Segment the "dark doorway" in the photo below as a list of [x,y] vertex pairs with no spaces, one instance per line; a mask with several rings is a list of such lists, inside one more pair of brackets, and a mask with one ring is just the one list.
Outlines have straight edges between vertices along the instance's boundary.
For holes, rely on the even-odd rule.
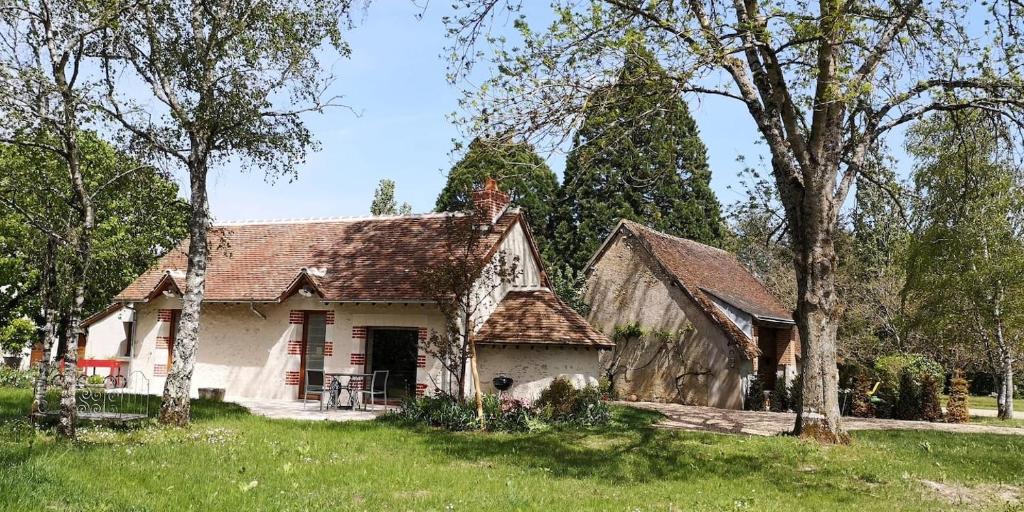
[[300,359],[300,370],[299,397],[304,397],[308,369],[320,373],[319,384],[322,385],[323,381],[322,373],[324,369],[326,330],[326,314],[322,312],[306,312],[303,324],[303,346]]
[[777,350],[777,338],[780,331],[773,328],[759,327],[758,338],[758,348],[761,353],[758,359],[758,378],[764,386],[764,390],[769,391],[774,390],[776,383],[778,361],[776,352]]
[[368,341],[370,347],[367,365],[370,372],[385,370],[389,372],[387,391],[387,399],[400,399],[414,395],[416,380],[418,345],[418,332],[414,329],[382,328],[371,328]]

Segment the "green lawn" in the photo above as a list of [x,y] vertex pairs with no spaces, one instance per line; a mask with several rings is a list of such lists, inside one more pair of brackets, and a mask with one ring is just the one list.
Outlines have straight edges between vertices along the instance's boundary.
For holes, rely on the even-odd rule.
[[[968,400],[970,408],[981,409],[990,409],[995,410],[998,408],[996,398],[989,396],[969,396]],[[1014,400],[1014,410],[1024,412],[1024,399],[1019,398]],[[946,395],[942,395],[941,400],[943,406],[945,406],[948,396]]]
[[1001,420],[996,417],[982,416],[972,416],[970,420],[972,424],[976,424],[996,426],[1018,428],[1024,428],[1024,418],[1022,418],[1022,412],[1017,412],[1014,419],[1010,420]]
[[[61,443],[25,427],[20,417],[27,406],[28,391],[0,389],[0,510],[42,510],[229,510],[624,510],[843,510],[872,511],[958,509],[962,507],[932,500],[921,480],[963,485],[979,494],[997,484],[1024,487],[1024,436],[968,435],[916,432],[857,432],[851,447],[825,447],[785,437],[765,438],[660,431],[649,426],[657,417],[632,409],[616,409],[614,425],[594,432],[550,431],[517,435],[445,432],[400,427],[382,422],[346,423],[274,421],[251,416],[236,406],[197,402],[193,427],[181,431],[150,426],[132,432],[84,428],[80,444]],[[991,509],[1006,510],[1001,504],[987,502]]]

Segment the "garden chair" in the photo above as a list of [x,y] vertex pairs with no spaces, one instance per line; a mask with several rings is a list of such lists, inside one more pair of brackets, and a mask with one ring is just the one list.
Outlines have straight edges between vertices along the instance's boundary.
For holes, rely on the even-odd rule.
[[373,372],[369,389],[360,392],[365,397],[362,401],[364,410],[366,410],[367,399],[371,404],[375,405],[375,400],[378,396],[382,398],[382,403],[386,406],[387,398],[387,383],[389,371],[383,370],[379,370]]
[[325,391],[324,386],[324,371],[320,370],[306,369],[305,374],[305,383],[303,395],[303,408],[305,409],[307,401],[311,395],[317,395],[319,408],[323,410],[323,396]]

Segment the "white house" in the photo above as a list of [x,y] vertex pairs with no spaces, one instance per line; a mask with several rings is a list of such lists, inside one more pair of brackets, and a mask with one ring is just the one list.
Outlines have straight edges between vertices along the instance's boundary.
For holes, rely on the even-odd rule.
[[[420,394],[449,389],[450,375],[421,348],[428,335],[445,332],[446,322],[436,305],[418,283],[418,272],[448,258],[445,226],[470,218],[462,213],[324,220],[235,223],[214,226],[209,235],[210,251],[196,365],[192,381],[193,395],[201,388],[222,388],[227,397],[293,399],[303,393],[306,369],[322,369],[328,373],[370,373],[375,370],[390,371],[390,395]],[[492,378],[503,374],[513,378],[512,394],[532,398],[556,376],[566,376],[579,385],[594,383],[600,374],[598,353],[612,344],[553,294],[524,216],[509,204],[508,197],[491,181],[473,195],[478,209],[486,211],[491,223],[482,227],[484,259],[517,258],[520,271],[513,281],[493,289],[479,282],[478,289],[489,293],[473,325],[479,350],[481,389],[492,392]],[[124,358],[121,372],[140,372],[151,380],[154,393],[160,390],[170,367],[186,266],[187,244],[185,240],[114,298],[122,310],[90,325],[85,357]]]

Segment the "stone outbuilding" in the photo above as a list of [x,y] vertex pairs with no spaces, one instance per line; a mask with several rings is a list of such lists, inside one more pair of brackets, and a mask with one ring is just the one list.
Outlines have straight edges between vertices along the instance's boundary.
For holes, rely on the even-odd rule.
[[631,221],[620,221],[586,267],[587,283],[585,301],[592,307],[588,318],[591,324],[616,342],[615,349],[602,356],[618,395],[627,399],[678,403],[736,409],[743,407],[747,389],[755,374],[767,390],[773,389],[780,378],[790,383],[795,376],[800,352],[792,311],[782,303],[729,252],[665,234]]

